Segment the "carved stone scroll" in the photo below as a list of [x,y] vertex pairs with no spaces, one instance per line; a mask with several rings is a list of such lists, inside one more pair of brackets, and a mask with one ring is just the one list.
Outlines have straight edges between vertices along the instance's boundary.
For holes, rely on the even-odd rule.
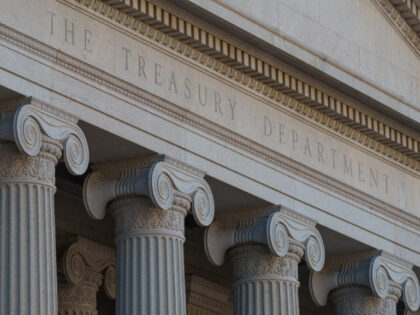
[[88,167],[89,157],[86,139],[77,124],[76,118],[53,107],[31,98],[24,98],[0,104],[0,234],[7,237],[0,237],[0,314],[40,314],[53,315],[57,314],[57,298],[54,200],[55,186],[55,167],[64,150],[64,159],[70,172],[81,175]]
[[315,227],[315,223],[306,218],[302,220],[295,214],[285,209],[280,210],[280,207],[273,207],[272,212],[268,215],[254,218],[250,220],[236,220],[228,222],[221,220],[215,221],[210,227],[206,229],[205,240],[205,249],[210,262],[215,265],[223,265],[227,250],[237,245],[251,243],[257,243],[267,245],[273,255],[283,257],[288,253],[290,244],[289,240],[293,240],[304,245],[305,249],[305,259],[310,269],[314,271],[318,271],[322,269],[325,258],[325,254],[323,242],[321,236]]
[[315,222],[289,210],[278,207],[269,207],[246,213],[242,213],[228,217],[221,217],[205,230],[205,247],[208,258],[215,265],[223,264],[226,254],[233,265],[235,282],[234,287],[234,314],[299,314],[298,289],[299,285],[298,276],[298,265],[304,253],[306,261],[311,270],[318,271],[322,269],[325,258],[325,252],[323,242],[319,233],[315,228]]
[[63,154],[64,160],[69,171],[74,175],[81,175],[86,171],[89,161],[89,152],[87,142],[81,129],[76,125],[77,119],[68,114],[53,108],[35,99],[27,98],[22,106],[11,105],[5,106],[0,106],[2,117],[0,125],[0,139],[13,141],[21,152],[29,156],[38,156],[41,150],[42,144],[45,138],[55,140],[63,146]]
[[[316,304],[325,306],[330,296],[338,309],[346,309],[343,305],[348,304],[352,301],[359,304],[361,300],[371,300],[365,305],[377,305],[363,310],[363,314],[375,314],[372,309],[381,307],[386,314],[396,314],[396,304],[402,292],[403,300],[407,308],[412,311],[418,310],[420,301],[420,291],[418,279],[409,264],[393,256],[383,252],[371,252],[358,255],[343,256],[332,259],[324,270],[318,273],[312,273],[310,277],[310,289],[312,297]],[[348,298],[342,298],[343,295]]]
[[59,281],[58,288],[58,314],[63,315],[71,314],[78,315],[83,315],[87,314],[92,315],[97,315],[96,293],[102,285],[107,296],[114,300],[116,296],[116,257],[115,250],[94,242],[80,237],[73,243],[66,248],[61,258],[61,262],[60,266],[66,281]]
[[203,178],[204,174],[166,156],[162,155],[156,157],[152,157],[135,161],[131,161],[126,165],[122,165],[118,171],[110,171],[108,166],[99,167],[98,172],[91,173],[84,184],[84,196],[85,206],[90,216],[94,219],[101,219],[105,216],[107,204],[112,200],[120,196],[133,195],[147,196],[151,199],[156,208],[167,210],[173,205],[174,197],[174,191],[178,191],[189,196],[192,200],[192,212],[197,223],[201,226],[207,226],[213,221],[214,213],[214,205],[213,196],[210,188]]

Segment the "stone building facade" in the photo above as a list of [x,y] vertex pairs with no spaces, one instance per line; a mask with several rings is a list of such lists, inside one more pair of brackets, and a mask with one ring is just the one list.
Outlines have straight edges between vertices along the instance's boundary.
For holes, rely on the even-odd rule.
[[420,230],[420,2],[416,0],[176,0],[4,0],[0,2],[0,314],[120,315],[337,314],[419,314]]

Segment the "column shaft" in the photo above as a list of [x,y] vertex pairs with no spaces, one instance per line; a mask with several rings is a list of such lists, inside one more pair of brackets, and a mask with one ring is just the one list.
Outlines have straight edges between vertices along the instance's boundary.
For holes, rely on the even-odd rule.
[[29,157],[19,152],[12,142],[0,142],[0,314],[47,314],[55,315],[57,311],[57,303],[56,254],[55,247],[54,184],[55,164],[59,153],[60,146],[56,143],[46,144],[38,157]]
[[172,207],[167,210],[158,209],[146,197],[126,197],[115,200],[111,203],[110,208],[116,222],[117,264],[117,314],[122,315],[134,314],[143,315],[165,314],[170,315],[181,315],[186,314],[184,262],[183,244],[184,240],[184,218],[186,214],[186,209],[191,201],[186,197],[178,196]]
[[299,311],[298,291],[299,283],[297,279],[298,262],[303,254],[303,246],[291,244],[292,253],[290,252],[284,257],[279,257],[272,255],[268,249],[261,245],[247,245],[239,246],[230,250],[230,255],[234,268],[234,272],[236,281],[234,285],[234,314],[265,315],[271,314],[298,315]]

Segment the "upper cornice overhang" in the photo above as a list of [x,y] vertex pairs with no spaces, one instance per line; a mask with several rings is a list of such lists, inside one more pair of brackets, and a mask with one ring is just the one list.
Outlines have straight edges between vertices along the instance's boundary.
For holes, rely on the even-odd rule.
[[[336,122],[332,128],[387,156],[416,170],[420,170],[420,139],[376,118],[372,114],[362,111],[353,104],[338,98],[322,88],[297,76],[289,71],[271,63],[260,56],[190,21],[148,0],[77,0],[75,1],[93,6],[103,14],[121,20],[131,28],[140,28],[132,21],[125,20],[124,15],[128,16],[157,30],[186,45],[193,50],[187,54],[194,57],[194,50],[198,51],[226,65],[219,71],[277,100],[278,91],[293,98],[304,106],[296,106],[296,110],[302,114],[312,116],[318,113],[328,116]],[[116,16],[105,7],[97,7],[101,2],[121,12],[122,16]],[[380,3],[388,0],[372,0]],[[357,137],[360,133],[367,137]],[[420,53],[420,41],[417,45]],[[238,71],[235,75],[231,70]],[[351,130],[358,131],[354,134]],[[325,123],[331,125],[331,122]]]
[[372,0],[372,1],[399,32],[401,35],[413,49],[420,58],[420,0]]

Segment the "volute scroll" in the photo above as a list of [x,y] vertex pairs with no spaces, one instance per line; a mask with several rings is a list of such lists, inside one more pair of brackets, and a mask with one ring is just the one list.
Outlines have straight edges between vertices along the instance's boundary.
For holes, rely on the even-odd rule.
[[84,185],[84,203],[89,215],[94,219],[98,220],[103,219],[106,214],[106,209],[109,202],[118,197],[133,195],[137,195],[149,197],[155,206],[162,210],[166,210],[173,206],[175,191],[188,195],[192,199],[191,210],[193,215],[198,225],[203,226],[207,226],[213,221],[214,215],[214,202],[212,193],[210,187],[203,178],[204,174],[196,172],[190,168],[184,167],[182,163],[174,160],[166,156],[162,155],[146,159],[147,163],[143,159],[133,160],[129,162],[130,168],[125,168],[118,165],[111,170],[112,166],[108,165],[99,166],[97,170],[88,176]]

